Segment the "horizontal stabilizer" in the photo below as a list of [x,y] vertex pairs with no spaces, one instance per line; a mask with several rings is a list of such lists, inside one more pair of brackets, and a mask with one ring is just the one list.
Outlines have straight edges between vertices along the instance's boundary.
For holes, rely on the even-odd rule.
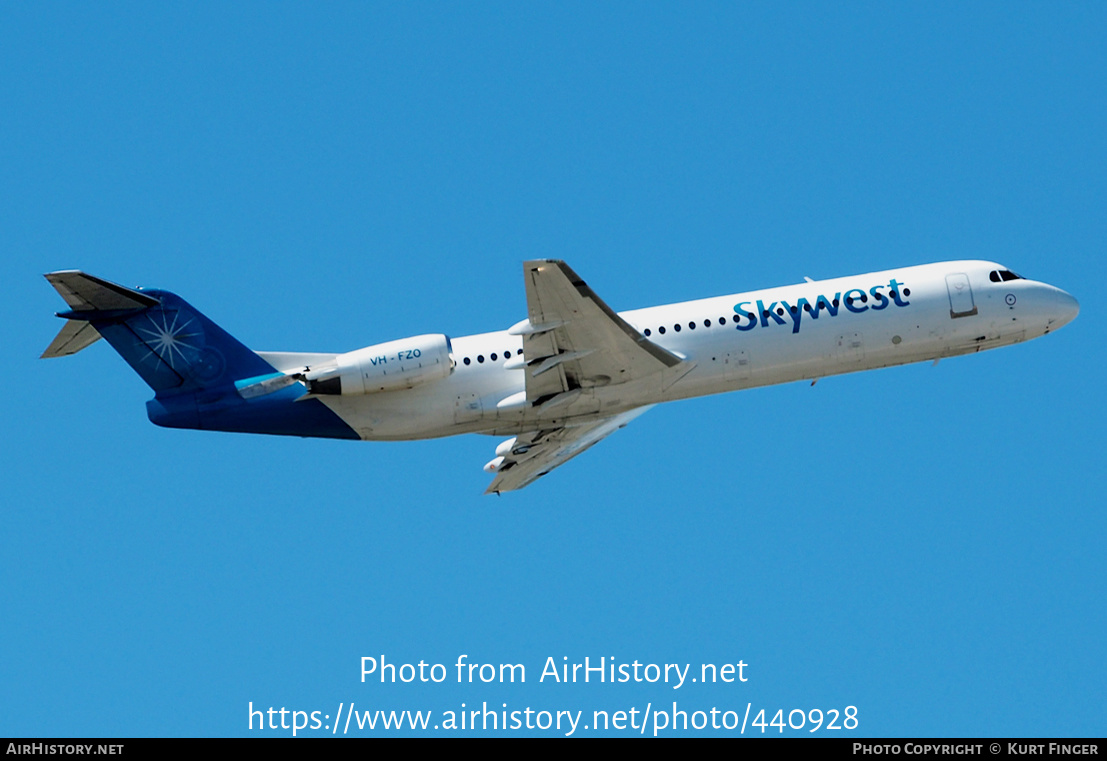
[[40,358],[51,358],[72,355],[85,348],[101,338],[100,333],[88,322],[77,320],[67,320],[59,333],[43,353]]
[[106,311],[145,308],[159,304],[158,300],[139,291],[124,287],[87,274],[78,270],[68,270],[49,273],[44,276],[51,283],[73,311]]

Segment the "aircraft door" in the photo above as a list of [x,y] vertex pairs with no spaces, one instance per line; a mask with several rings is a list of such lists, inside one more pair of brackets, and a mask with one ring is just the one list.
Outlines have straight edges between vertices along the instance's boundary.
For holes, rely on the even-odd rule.
[[955,318],[976,315],[978,311],[975,305],[970,283],[966,273],[954,273],[946,276],[946,280],[950,303],[950,317]]

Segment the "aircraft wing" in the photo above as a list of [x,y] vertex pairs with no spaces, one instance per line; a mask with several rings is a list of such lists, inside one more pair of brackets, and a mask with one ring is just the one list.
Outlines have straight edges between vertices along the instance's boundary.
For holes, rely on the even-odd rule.
[[496,476],[487,489],[486,494],[520,489],[586,450],[648,410],[655,405],[647,405],[627,412],[579,426],[563,427],[542,430],[517,436],[497,468]]
[[540,403],[568,391],[638,380],[681,364],[682,358],[653,343],[613,311],[565,262],[557,260],[532,260],[524,263],[528,319],[511,328],[509,333],[523,336],[526,398],[532,403]]

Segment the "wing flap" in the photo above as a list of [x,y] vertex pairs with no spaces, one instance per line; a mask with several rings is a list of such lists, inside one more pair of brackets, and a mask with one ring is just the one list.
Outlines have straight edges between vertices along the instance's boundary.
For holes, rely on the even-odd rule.
[[487,494],[521,489],[589,448],[635,419],[654,405],[649,405],[583,425],[542,430],[518,436],[496,472],[496,476],[486,490]]

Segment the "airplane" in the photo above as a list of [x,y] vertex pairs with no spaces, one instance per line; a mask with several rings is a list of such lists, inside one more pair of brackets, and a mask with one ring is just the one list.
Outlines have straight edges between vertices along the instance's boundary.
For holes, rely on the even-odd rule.
[[103,337],[156,393],[147,404],[148,418],[156,425],[177,428],[382,441],[413,440],[474,432],[505,437],[484,469],[494,475],[486,494],[521,489],[619,429],[658,403],[968,354],[1037,338],[1063,326],[1078,316],[1078,301],[1060,288],[1021,277],[1000,264],[984,261],[943,262],[755,291],[615,313],[563,260],[527,260],[523,266],[527,316],[509,329],[451,339],[443,334],[420,335],[340,353],[253,352],[177,295],[163,290],[124,287],[73,269],[44,275],[70,307],[57,315],[67,321],[42,358],[72,355]]

